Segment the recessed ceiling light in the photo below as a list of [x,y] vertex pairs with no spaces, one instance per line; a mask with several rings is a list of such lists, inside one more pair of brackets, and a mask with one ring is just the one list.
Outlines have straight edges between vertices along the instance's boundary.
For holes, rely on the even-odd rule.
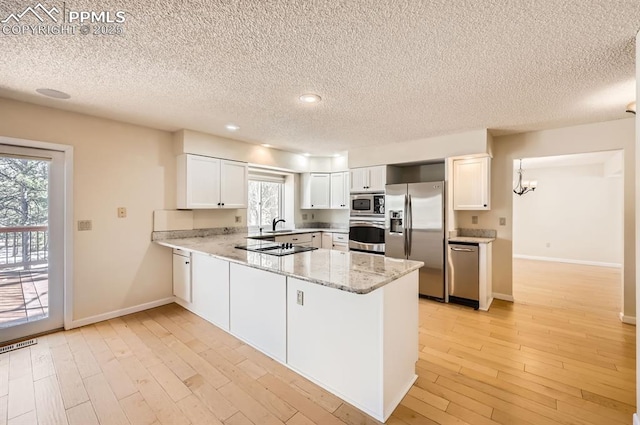
[[72,96],[64,92],[52,89],[44,88],[40,88],[35,91],[42,95],[53,98],[58,99],[68,99]]
[[304,156],[309,157],[310,155],[310,153],[303,153]]
[[232,124],[228,124],[224,127],[228,130],[231,131],[235,131],[239,130],[240,127],[238,125]]
[[307,103],[311,104],[320,102],[321,101],[321,97],[319,95],[315,94],[307,93],[309,94],[304,94],[299,97],[299,100],[303,102],[303,103]]
[[266,143],[261,145],[264,147],[267,147],[268,148],[272,146],[273,145],[267,144]]
[[337,154],[335,154],[332,156],[336,158],[341,157],[341,155],[336,153]]

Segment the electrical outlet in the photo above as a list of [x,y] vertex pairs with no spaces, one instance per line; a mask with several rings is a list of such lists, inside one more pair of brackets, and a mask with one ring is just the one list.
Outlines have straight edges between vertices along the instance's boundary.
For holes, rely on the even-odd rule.
[[235,223],[241,223],[241,216],[235,216]]
[[126,218],[127,216],[127,211],[125,207],[119,207],[117,210],[117,214],[118,218]]
[[92,229],[92,221],[90,220],[79,220],[77,223],[77,227],[78,231],[91,231]]
[[500,217],[499,220],[499,225],[504,226],[506,225],[506,218],[504,217]]
[[308,214],[304,213],[303,215],[302,213],[302,218],[303,220],[307,220],[308,218]]
[[478,224],[478,216],[473,216],[471,217],[472,221],[472,224]]
[[546,245],[547,248],[550,248],[551,245],[550,242],[547,242]]
[[297,304],[299,305],[303,305],[304,303],[304,295],[303,291],[299,290],[297,290]]
[[315,219],[315,216],[312,212],[311,217],[311,219]]

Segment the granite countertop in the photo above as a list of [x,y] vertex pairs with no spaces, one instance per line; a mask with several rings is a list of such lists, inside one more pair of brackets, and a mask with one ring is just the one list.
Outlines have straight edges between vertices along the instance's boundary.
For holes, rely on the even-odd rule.
[[228,261],[288,276],[357,294],[367,294],[423,266],[422,262],[389,258],[379,255],[323,249],[319,249],[280,257],[237,249],[236,245],[246,245],[249,233],[236,233],[216,236],[159,240],[154,242],[160,245],[208,255]]
[[334,233],[338,233],[349,234],[349,228],[302,228],[300,229],[279,229],[278,233],[273,233],[269,231],[257,232],[249,232],[248,237],[251,238],[264,238],[278,236],[282,236],[298,234],[312,233],[321,232]]
[[484,237],[479,237],[459,236],[455,236],[457,237],[452,237],[448,239],[448,242],[453,242],[476,243],[490,243],[496,240],[494,239],[496,238]]

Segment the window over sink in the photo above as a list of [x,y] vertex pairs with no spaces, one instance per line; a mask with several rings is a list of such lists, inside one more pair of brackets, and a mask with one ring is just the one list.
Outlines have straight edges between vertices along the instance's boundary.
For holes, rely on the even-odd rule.
[[274,218],[284,218],[284,188],[285,178],[281,175],[252,172],[249,172],[248,197],[247,224],[251,230],[256,230],[261,227],[270,228]]

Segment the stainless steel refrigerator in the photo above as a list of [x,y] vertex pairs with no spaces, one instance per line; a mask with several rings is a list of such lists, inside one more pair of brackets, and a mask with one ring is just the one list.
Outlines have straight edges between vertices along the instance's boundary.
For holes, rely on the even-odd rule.
[[419,270],[419,294],[443,300],[445,296],[444,260],[445,241],[444,236],[445,229],[444,222],[444,181],[435,182],[387,185],[385,201],[385,256],[390,257],[422,261],[426,264]]

